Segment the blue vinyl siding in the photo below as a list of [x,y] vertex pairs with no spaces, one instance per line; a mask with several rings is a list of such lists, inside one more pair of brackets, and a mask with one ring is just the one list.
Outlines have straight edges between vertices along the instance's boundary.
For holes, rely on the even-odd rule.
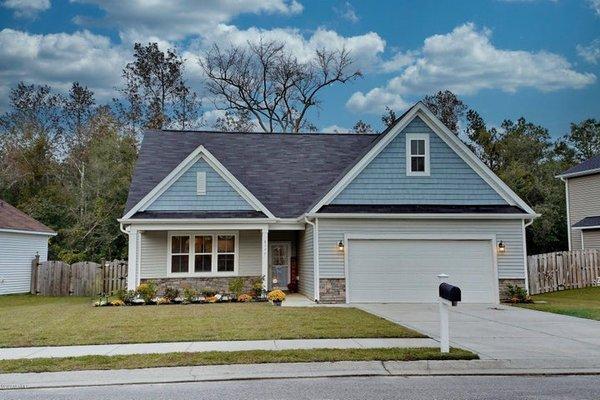
[[[435,133],[417,116],[377,156],[330,204],[450,204],[461,205],[484,204],[506,204],[505,200],[492,188]],[[406,176],[406,139],[404,133],[428,133],[430,142],[430,176]]]
[[[202,159],[200,159],[193,165],[176,181],[147,208],[147,210],[158,211],[198,211],[253,210],[254,208],[243,199],[234,188],[229,185],[213,168]],[[196,180],[197,172],[206,172],[206,195],[198,196],[196,192]]]

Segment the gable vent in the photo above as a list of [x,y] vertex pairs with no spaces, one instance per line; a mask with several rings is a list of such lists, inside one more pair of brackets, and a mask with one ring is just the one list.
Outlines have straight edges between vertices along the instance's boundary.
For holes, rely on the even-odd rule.
[[197,172],[197,195],[205,195],[206,193],[206,172]]

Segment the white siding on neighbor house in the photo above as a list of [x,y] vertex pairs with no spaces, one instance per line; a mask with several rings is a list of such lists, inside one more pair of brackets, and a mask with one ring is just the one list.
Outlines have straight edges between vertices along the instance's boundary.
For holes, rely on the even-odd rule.
[[305,230],[299,232],[298,251],[299,284],[299,292],[311,299],[314,299],[314,275],[313,228],[311,225],[307,224]]
[[0,294],[19,293],[30,292],[31,277],[31,264],[37,252],[40,256],[40,261],[47,261],[48,241],[49,237],[45,235],[39,235],[18,233],[0,232]]
[[361,219],[319,219],[319,278],[345,278],[344,261],[344,252],[340,251],[337,246],[339,241],[344,239],[344,234],[370,234],[383,235],[387,234],[418,235],[425,235],[432,234],[439,235],[448,234],[449,236],[458,234],[489,235],[496,235],[497,242],[502,241],[506,244],[506,253],[497,255],[499,278],[525,278],[524,266],[522,224],[522,220],[393,220],[377,219],[373,220]]
[[[167,260],[168,254],[167,231],[146,231],[141,234],[141,279],[162,278],[167,277]],[[238,260],[239,264],[238,273],[241,276],[257,276],[261,275],[261,232],[257,230],[239,231],[239,256]]]
[[[587,249],[600,249],[600,230],[583,230],[583,240],[584,248]],[[579,232],[575,231],[578,236]]]
[[[572,226],[586,217],[596,216],[600,216],[600,201],[598,200],[600,196],[600,174],[595,174],[586,176],[571,178],[567,179],[568,191],[569,199],[568,197],[570,223]],[[581,234],[580,230],[571,229],[571,250],[582,249]]]

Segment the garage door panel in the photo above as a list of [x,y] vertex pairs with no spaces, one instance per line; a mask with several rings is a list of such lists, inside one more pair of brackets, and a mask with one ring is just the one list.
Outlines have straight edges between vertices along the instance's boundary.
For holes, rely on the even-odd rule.
[[446,273],[450,275],[449,282],[461,286],[464,302],[495,302],[495,279],[492,264],[491,242],[482,240],[358,240],[349,240],[348,251],[348,283],[349,301],[354,302],[437,302],[438,273]]

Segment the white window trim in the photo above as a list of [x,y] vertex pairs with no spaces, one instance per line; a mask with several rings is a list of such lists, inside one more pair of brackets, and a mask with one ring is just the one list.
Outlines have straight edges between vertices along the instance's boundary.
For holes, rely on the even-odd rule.
[[[406,176],[430,176],[430,157],[429,134],[427,133],[406,133]],[[412,171],[411,168],[412,167],[411,162],[413,156],[411,153],[411,140],[423,140],[425,144],[425,155],[424,153],[425,162],[424,171]]]
[[[169,231],[167,237],[167,269],[166,273],[167,277],[227,277],[238,276],[239,272],[239,231]],[[194,236],[213,236],[212,245],[211,272],[194,272],[195,248]],[[190,240],[188,268],[188,272],[171,272],[172,260],[172,236],[188,236]],[[233,235],[235,240],[234,247],[234,271],[224,272],[217,271],[218,245],[218,235]],[[223,254],[232,254],[230,253],[220,253]]]

